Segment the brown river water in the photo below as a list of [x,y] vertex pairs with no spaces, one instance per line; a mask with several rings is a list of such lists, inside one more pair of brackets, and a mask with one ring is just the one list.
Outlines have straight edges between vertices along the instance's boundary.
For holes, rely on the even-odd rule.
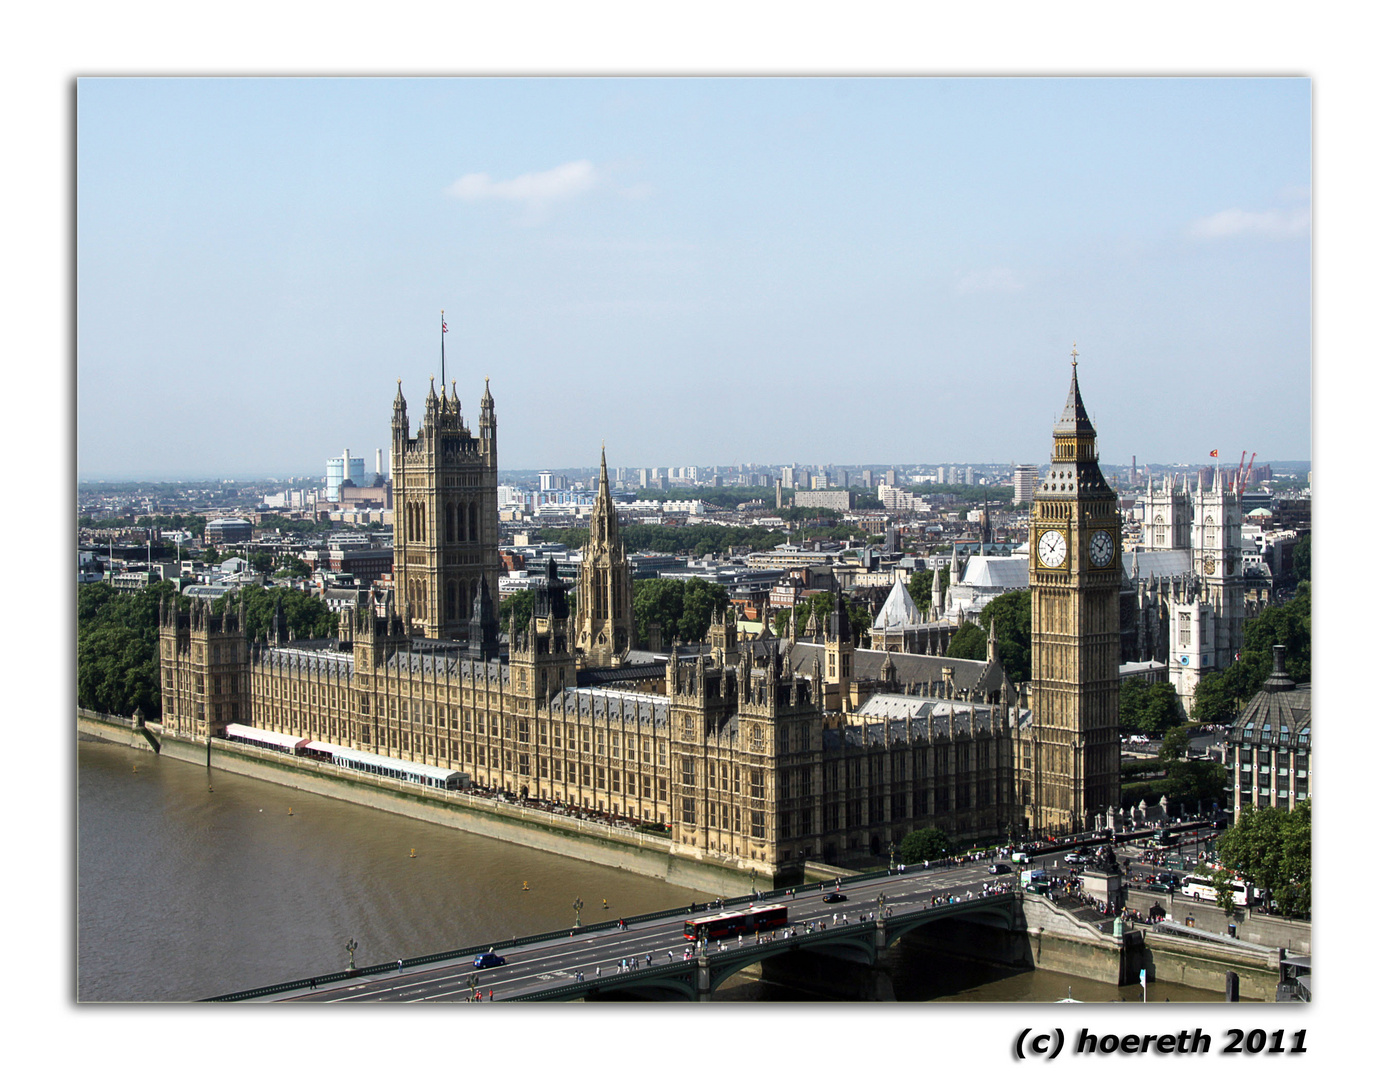
[[[585,923],[670,908],[708,897],[684,887],[255,780],[84,738],[78,742],[77,999],[83,1001],[186,1001],[339,969],[347,964],[346,942],[355,938],[358,966],[572,926],[575,899],[582,899]],[[905,941],[889,956],[895,990],[900,1001],[998,1002],[1139,1000],[1142,991],[1046,972],[1020,972],[983,964],[937,963]],[[728,982],[716,996],[731,1001],[811,1001],[783,988],[746,980]],[[1149,1001],[1219,1001],[1220,995],[1157,982],[1148,988]]]

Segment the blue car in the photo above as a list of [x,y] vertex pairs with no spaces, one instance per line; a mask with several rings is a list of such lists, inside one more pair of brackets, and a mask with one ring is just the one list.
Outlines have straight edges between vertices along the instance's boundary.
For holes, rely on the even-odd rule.
[[478,955],[475,959],[474,966],[477,969],[484,969],[504,965],[506,962],[505,958],[493,952],[487,952]]

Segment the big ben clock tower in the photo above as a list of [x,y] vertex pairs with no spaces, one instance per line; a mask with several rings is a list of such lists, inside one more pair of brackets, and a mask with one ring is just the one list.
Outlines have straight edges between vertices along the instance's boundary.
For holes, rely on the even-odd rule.
[[1119,605],[1121,538],[1117,499],[1100,472],[1094,430],[1082,401],[1075,370],[1077,354],[1073,347],[1071,383],[1065,409],[1054,429],[1050,469],[1036,486],[1030,528],[1029,577],[1032,619],[1032,691],[1031,816],[1033,828],[1048,832],[1067,832],[1091,826],[1094,815],[1120,802],[1119,683],[1120,645]]

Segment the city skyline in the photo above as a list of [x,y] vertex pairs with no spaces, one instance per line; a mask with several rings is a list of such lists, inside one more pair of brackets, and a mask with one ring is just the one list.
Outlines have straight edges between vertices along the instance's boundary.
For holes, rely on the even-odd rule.
[[79,480],[134,480],[197,476],[311,475],[344,446],[366,455],[390,444],[386,401],[400,378],[415,421],[439,364],[439,308],[449,321],[447,374],[472,418],[488,375],[503,425],[502,472],[587,460],[606,441],[613,465],[730,461],[1044,461],[1047,446],[1030,418],[1051,399],[1075,343],[1090,409],[1104,422],[1103,458],[1200,463],[1211,447],[1256,450],[1261,460],[1310,460],[1310,82],[1302,79],[495,79],[81,80],[77,92],[77,468]]

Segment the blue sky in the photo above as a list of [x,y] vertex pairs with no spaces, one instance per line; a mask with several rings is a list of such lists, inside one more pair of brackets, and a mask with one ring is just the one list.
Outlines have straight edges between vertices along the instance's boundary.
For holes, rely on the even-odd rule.
[[1262,460],[1311,458],[1311,83],[1304,79],[169,79],[81,79],[77,95],[77,471],[80,479],[308,474],[346,447],[368,459],[389,441],[390,403],[399,377],[415,418],[439,361],[439,309],[448,311],[448,374],[472,416],[486,375],[496,398],[503,469],[592,465],[605,439],[610,465],[1043,461],[1065,394],[1072,341],[1104,461],[1179,462],[1254,449]]

